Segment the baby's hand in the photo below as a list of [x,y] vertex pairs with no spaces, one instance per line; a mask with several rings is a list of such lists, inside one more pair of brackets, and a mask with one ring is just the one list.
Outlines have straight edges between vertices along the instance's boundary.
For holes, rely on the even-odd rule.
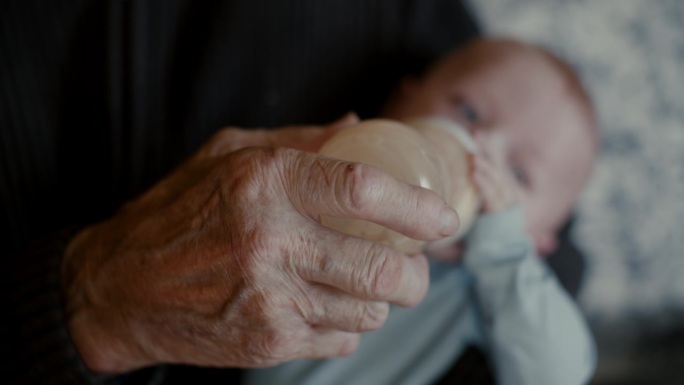
[[482,212],[487,213],[496,212],[507,208],[518,203],[519,199],[517,182],[508,165],[506,154],[506,144],[505,139],[501,134],[496,134],[479,132],[474,135],[480,147],[480,151],[473,156],[473,165],[472,176],[473,182],[479,191],[482,201]]

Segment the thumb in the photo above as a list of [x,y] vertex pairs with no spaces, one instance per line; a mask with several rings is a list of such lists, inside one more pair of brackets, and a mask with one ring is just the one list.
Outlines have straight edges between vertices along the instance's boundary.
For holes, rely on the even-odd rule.
[[337,120],[327,125],[325,129],[338,129],[343,128],[359,123],[360,119],[356,113],[352,111],[350,111]]
[[349,126],[359,122],[359,118],[354,112],[349,112],[339,119],[325,126],[295,126],[287,127],[277,130],[263,133],[266,137],[266,145],[274,147],[286,147],[309,152],[318,152],[325,142],[341,130]]
[[328,140],[339,132],[348,127],[359,123],[360,119],[355,112],[349,112],[343,116],[335,121],[325,126],[323,131],[319,137],[317,143],[316,142],[317,148],[313,151],[318,151],[323,145]]
[[319,129],[312,132],[310,139],[306,144],[300,143],[298,148],[306,151],[318,152],[327,141],[339,132],[348,127],[356,124],[360,122],[360,119],[355,112],[349,112],[340,118],[324,126],[322,131]]

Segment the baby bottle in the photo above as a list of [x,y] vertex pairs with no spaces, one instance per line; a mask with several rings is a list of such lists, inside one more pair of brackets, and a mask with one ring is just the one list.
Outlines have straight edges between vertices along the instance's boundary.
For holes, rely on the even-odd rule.
[[[460,226],[458,234],[438,242],[451,242],[461,237],[469,228],[474,220],[479,209],[479,198],[470,178],[470,154],[476,150],[475,142],[466,130],[455,123],[447,120],[434,118],[422,118],[401,122],[381,119],[367,120],[341,131],[325,143],[319,153],[329,157],[372,165],[382,170],[401,181],[433,190],[458,212],[460,220]],[[365,221],[341,218],[323,217],[322,224],[347,234],[387,244],[407,253],[420,252],[425,242],[415,240],[377,224]]]

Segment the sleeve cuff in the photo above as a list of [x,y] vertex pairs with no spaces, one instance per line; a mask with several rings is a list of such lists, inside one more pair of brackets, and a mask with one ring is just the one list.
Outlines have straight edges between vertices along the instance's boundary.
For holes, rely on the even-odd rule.
[[[122,383],[122,379],[129,376],[108,376],[98,375],[90,371],[82,361],[70,337],[65,318],[60,280],[60,269],[63,253],[72,237],[76,234],[76,230],[69,230],[57,234],[42,242],[30,252],[16,257],[16,265],[8,270],[8,316],[6,329],[10,343],[5,346],[9,349],[5,362],[8,366],[10,383],[15,384],[105,384]],[[153,379],[160,377],[159,370],[153,369],[148,383],[154,383]]]

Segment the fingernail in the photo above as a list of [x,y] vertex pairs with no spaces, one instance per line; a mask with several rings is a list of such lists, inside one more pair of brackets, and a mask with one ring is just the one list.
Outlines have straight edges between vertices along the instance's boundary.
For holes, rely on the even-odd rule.
[[459,230],[460,221],[458,215],[456,211],[450,207],[445,206],[440,213],[439,219],[441,224],[441,228],[440,233],[443,236],[447,236],[455,234]]

